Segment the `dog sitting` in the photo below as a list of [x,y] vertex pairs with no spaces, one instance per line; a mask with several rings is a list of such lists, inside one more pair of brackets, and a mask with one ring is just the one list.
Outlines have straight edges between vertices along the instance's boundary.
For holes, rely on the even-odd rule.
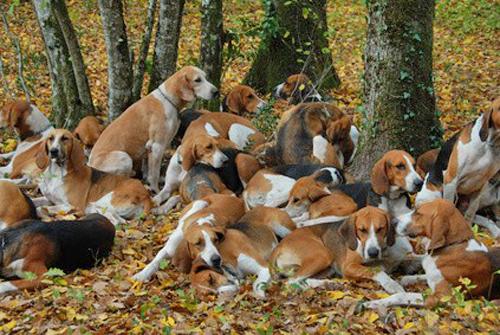
[[104,129],[104,127],[95,116],[88,116],[83,118],[82,118],[73,132],[75,138],[81,142],[84,147],[84,151],[86,156],[88,157],[93,147],[99,138]]
[[3,277],[22,277],[27,271],[36,275],[36,279],[21,279],[0,282],[0,294],[26,289],[33,289],[41,285],[44,273],[50,268],[55,267],[59,268],[66,272],[70,272],[80,268],[90,268],[96,265],[111,252],[115,235],[115,228],[106,218],[98,214],[93,214],[79,220],[44,222],[37,220],[25,220],[18,225],[4,230],[0,232],[0,271]]
[[75,209],[80,212],[89,214],[95,212],[100,213],[109,218],[114,224],[123,223],[125,219],[131,219],[143,213],[149,213],[153,205],[148,191],[139,180],[134,179],[124,176],[111,175],[94,169],[86,165],[86,159],[81,144],[69,131],[62,129],[57,129],[52,131],[44,142],[43,149],[38,153],[37,164],[43,172],[39,186],[41,192],[46,199],[56,206],[57,210],[64,210]]
[[14,227],[21,221],[27,219],[37,219],[38,217],[36,212],[36,208],[30,198],[13,183],[6,181],[0,181],[0,231]]

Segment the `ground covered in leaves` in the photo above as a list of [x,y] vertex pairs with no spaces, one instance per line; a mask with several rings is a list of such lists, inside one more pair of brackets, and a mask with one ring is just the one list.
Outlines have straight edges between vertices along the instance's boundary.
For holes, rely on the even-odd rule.
[[[380,288],[373,284],[355,284],[340,279],[325,289],[301,291],[274,281],[270,287],[268,300],[259,300],[252,297],[250,280],[246,283],[236,297],[213,297],[205,301],[197,300],[190,289],[187,276],[179,273],[166,262],[154,280],[146,284],[135,283],[129,278],[148,262],[163,244],[178,220],[175,213],[167,217],[150,217],[132,222],[118,230],[113,254],[95,269],[62,276],[58,271],[50,271],[45,278],[46,288],[33,292],[25,292],[0,298],[0,333],[82,334],[87,333],[107,334],[219,332],[268,334],[279,333],[332,333],[371,334],[386,333],[409,334],[419,333],[436,334],[497,334],[500,328],[499,308],[484,300],[463,300],[468,295],[458,291],[438,308],[431,310],[408,308],[398,308],[387,311],[359,311],[359,301],[385,297]],[[499,4],[489,0],[444,0],[437,3],[434,41],[434,68],[438,108],[442,113],[441,119],[447,136],[473,118],[498,94],[499,69],[498,64]],[[331,94],[345,111],[357,113],[362,102],[363,48],[366,24],[366,8],[361,0],[341,0],[329,3],[328,15],[330,40],[334,63],[343,85]],[[252,57],[258,46],[258,26],[263,13],[258,1],[225,0],[225,27],[233,37],[234,51],[225,55],[229,61],[224,68],[223,92],[227,92],[234,84],[240,82],[249,68]],[[96,0],[84,1],[69,1],[69,10],[80,40],[95,104],[101,112],[106,112],[107,78],[105,49]],[[43,53],[45,49],[29,2],[15,7],[9,19],[12,32],[18,36],[25,56],[25,75],[35,103],[45,112],[50,114],[50,82]],[[196,63],[199,52],[199,28],[200,24],[199,1],[187,1],[179,53],[179,65]],[[4,65],[5,83],[0,86],[0,102],[22,93],[16,75],[16,56],[4,31],[0,35],[0,56]],[[146,0],[134,1],[127,0],[125,8],[130,44],[137,53],[142,35]],[[479,236],[488,245],[498,244],[482,232]],[[8,151],[16,144],[7,140],[1,150]],[[424,286],[409,288],[423,291]]]

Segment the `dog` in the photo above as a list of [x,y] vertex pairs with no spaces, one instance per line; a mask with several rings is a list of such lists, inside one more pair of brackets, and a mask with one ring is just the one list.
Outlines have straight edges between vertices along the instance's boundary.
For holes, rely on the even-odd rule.
[[278,99],[288,100],[287,101],[292,104],[298,104],[304,102],[318,102],[322,101],[322,98],[315,88],[308,76],[302,73],[298,73],[290,76],[282,83],[276,86],[273,90],[272,96]]
[[226,96],[223,100],[221,106],[221,112],[225,112],[232,113],[242,116],[247,115],[254,115],[267,106],[266,102],[260,98],[252,88],[246,85],[236,85]]
[[32,273],[37,277],[33,279],[20,279],[0,282],[0,294],[26,289],[33,289],[41,285],[44,273],[50,268],[56,267],[68,273],[79,268],[90,268],[96,265],[110,253],[113,245],[115,234],[115,228],[106,218],[98,214],[93,214],[79,220],[43,222],[39,220],[26,220],[15,227],[11,227],[0,232],[0,267],[2,276],[7,278],[14,277],[22,278],[26,272]]
[[104,129],[104,127],[95,116],[87,116],[82,118],[73,132],[75,138],[79,140],[83,144],[85,154],[88,158],[93,147],[97,141]]
[[36,207],[28,196],[17,187],[17,185],[7,181],[0,181],[0,231],[14,227],[21,221],[27,219],[37,219]]
[[[470,278],[472,288],[470,292],[473,296],[483,295],[492,298],[500,298],[500,276],[494,273],[500,269],[500,247],[489,249],[482,243],[475,239],[470,225],[455,206],[451,202],[441,199],[437,199],[433,201],[424,203],[414,211],[398,218],[396,227],[398,234],[414,237],[423,237],[427,241],[426,254],[422,262],[425,274],[402,277],[401,282],[406,285],[425,280],[433,293],[425,299],[425,306],[431,308],[437,305],[443,296],[451,295],[453,287],[461,285],[460,278]],[[424,299],[421,293],[402,293],[385,299],[368,302],[363,305],[368,308],[375,308],[381,306],[389,307],[395,305],[424,305]]]
[[73,208],[80,212],[89,214],[95,212],[100,213],[109,218],[114,224],[123,223],[125,219],[133,218],[144,212],[148,214],[152,207],[153,203],[148,191],[139,180],[123,176],[114,175],[96,170],[86,165],[86,159],[81,144],[69,131],[62,129],[54,129],[44,142],[43,149],[37,154],[37,164],[42,171],[41,180],[39,186],[41,192],[47,200],[56,205],[57,210],[68,210]]
[[[179,246],[185,240],[185,249],[188,251],[189,259],[183,262],[188,264],[200,256],[208,266],[220,267],[221,261],[220,255],[214,244],[223,237],[223,231],[227,225],[237,222],[244,213],[244,206],[242,200],[232,195],[220,194],[212,194],[204,198],[195,201],[183,209],[177,227],[169,237],[165,245],[157,254],[151,262],[141,271],[133,276],[133,279],[139,281],[149,281],[152,276],[159,268],[160,262],[165,258],[173,258]],[[189,270],[190,266],[185,266]]]
[[245,202],[245,208],[250,209],[258,206],[275,207],[279,207],[285,205],[289,197],[289,194],[296,182],[301,177],[314,175],[313,179],[318,178],[324,182],[326,186],[330,187],[344,182],[344,177],[341,171],[334,167],[315,164],[302,165],[298,164],[296,165],[285,165],[272,168],[259,170],[249,181],[242,195]]
[[155,90],[132,105],[107,127],[100,136],[91,152],[89,159],[89,165],[98,170],[109,173],[131,176],[136,165],[136,170],[142,168],[142,161],[147,157],[147,171],[143,171],[143,176],[147,176],[147,180],[152,190],[158,193],[158,187],[161,163],[165,150],[170,146],[179,126],[179,119],[178,112],[188,103],[193,101],[197,98],[212,99],[219,95],[216,87],[206,80],[206,74],[198,68],[193,66],[188,66],[183,68],[170,77]]
[[371,264],[383,264],[388,257],[391,269],[394,262],[390,259],[388,249],[395,244],[395,232],[388,213],[382,210],[368,205],[343,221],[318,225],[313,227],[299,228],[295,230],[283,239],[273,252],[270,262],[278,274],[289,278],[288,283],[309,287],[318,287],[324,285],[328,280],[310,278],[326,271],[331,270],[347,279],[354,280],[372,280],[378,283],[389,293],[404,292],[404,290],[397,282],[390,278],[384,270],[377,270],[370,268]]

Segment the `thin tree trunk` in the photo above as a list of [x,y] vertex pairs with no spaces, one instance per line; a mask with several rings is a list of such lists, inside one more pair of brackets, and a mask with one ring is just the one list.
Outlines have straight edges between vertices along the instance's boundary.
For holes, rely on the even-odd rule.
[[126,27],[123,17],[123,9],[121,0],[99,0],[98,2],[102,21],[108,58],[108,117],[110,121],[119,116],[132,102],[132,92],[133,76],[126,31]]
[[149,0],[146,22],[145,23],[145,30],[141,44],[138,58],[136,64],[134,72],[133,94],[133,101],[136,101],[140,99],[142,87],[143,86],[145,70],[146,61],[150,44],[156,9],[156,0]]
[[413,0],[409,1],[397,0],[392,1],[368,0],[369,19],[365,51],[365,84],[364,89],[365,101],[360,153],[355,159],[353,173],[360,178],[367,178],[374,163],[385,152],[392,149],[403,149],[416,156],[433,146],[439,145],[442,133],[436,111],[432,75],[432,60],[434,0]]
[[340,81],[333,66],[331,54],[325,35],[327,31],[326,10],[326,0],[306,0],[300,1],[270,0],[263,26],[265,30],[257,55],[248,74],[244,81],[262,93],[270,92],[272,88],[292,74],[303,72],[309,76],[313,82],[317,84],[319,89],[326,90],[339,85]]
[[73,67],[73,71],[78,90],[80,101],[81,99],[83,112],[87,115],[94,113],[94,108],[87,76],[85,70],[85,66],[77,37],[68,13],[66,5],[64,0],[53,0],[53,9],[62,32],[71,58],[71,62]]
[[175,73],[178,55],[178,45],[182,21],[182,17],[185,0],[160,0],[160,10],[158,26],[155,39],[155,46],[153,58],[153,66],[148,90],[151,91],[157,88],[162,82]]
[[[203,0],[202,3],[201,37],[200,58],[200,64],[202,69],[206,72],[208,80],[218,88],[220,87],[222,68],[223,34],[223,23],[222,0]],[[218,99],[214,99],[206,103],[206,107],[210,110],[219,110],[219,103]]]
[[79,97],[78,90],[73,71],[73,67],[68,49],[63,34],[53,12],[51,1],[39,0],[33,0],[34,7],[41,30],[46,49],[52,88],[52,100],[53,110],[52,117],[54,122],[57,127],[73,128],[83,114],[82,104]]

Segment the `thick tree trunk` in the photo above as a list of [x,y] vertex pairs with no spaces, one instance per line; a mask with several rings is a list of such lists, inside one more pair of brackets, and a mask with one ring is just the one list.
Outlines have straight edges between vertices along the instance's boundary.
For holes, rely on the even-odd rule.
[[158,27],[155,39],[155,46],[153,58],[153,66],[149,86],[149,91],[156,89],[162,82],[175,73],[178,55],[178,45],[182,20],[182,16],[185,0],[160,0],[160,10]]
[[141,44],[138,58],[135,67],[134,73],[133,94],[133,101],[136,101],[140,99],[142,87],[143,86],[145,70],[146,61],[150,44],[152,32],[153,28],[156,9],[156,4],[157,0],[149,0],[147,15],[145,25],[145,30]]
[[[201,37],[200,58],[200,64],[202,69],[206,72],[208,80],[218,88],[220,87],[222,68],[223,34],[223,23],[222,0],[203,0],[202,3]],[[210,110],[219,110],[219,103],[218,99],[214,99],[206,103],[206,107]]]
[[68,49],[62,32],[53,11],[51,2],[43,0],[33,0],[35,10],[45,44],[51,80],[52,90],[52,102],[53,108],[52,117],[54,122],[57,127],[63,127],[72,128],[85,113],[81,102],[79,96],[78,90],[73,71],[73,67]]
[[392,149],[403,149],[416,156],[440,142],[441,136],[441,127],[436,113],[432,74],[432,60],[434,0],[413,0],[409,1],[395,0],[390,2],[379,0],[368,0],[369,19],[365,51],[365,85],[364,89],[365,101],[360,154],[355,159],[354,174],[361,178],[366,178],[375,161],[385,152]]
[[326,90],[339,85],[340,81],[333,66],[331,54],[325,34],[327,30],[326,13],[326,0],[306,0],[300,1],[270,0],[263,26],[265,30],[258,52],[251,69],[245,79],[246,83],[263,93],[270,92],[272,88],[292,74],[303,72],[309,76],[319,89]]
[[110,121],[119,116],[132,102],[132,92],[133,76],[126,31],[126,28],[123,17],[123,9],[121,0],[99,0],[98,2],[102,21],[108,58],[108,87],[109,91],[108,96],[108,117]]
[[68,13],[66,5],[64,0],[53,0],[53,10],[62,32],[71,58],[71,62],[73,67],[73,71],[80,99],[82,103],[82,107],[83,111],[86,115],[94,113],[94,107],[92,101],[90,89],[87,76],[85,72],[85,66],[77,37]]

